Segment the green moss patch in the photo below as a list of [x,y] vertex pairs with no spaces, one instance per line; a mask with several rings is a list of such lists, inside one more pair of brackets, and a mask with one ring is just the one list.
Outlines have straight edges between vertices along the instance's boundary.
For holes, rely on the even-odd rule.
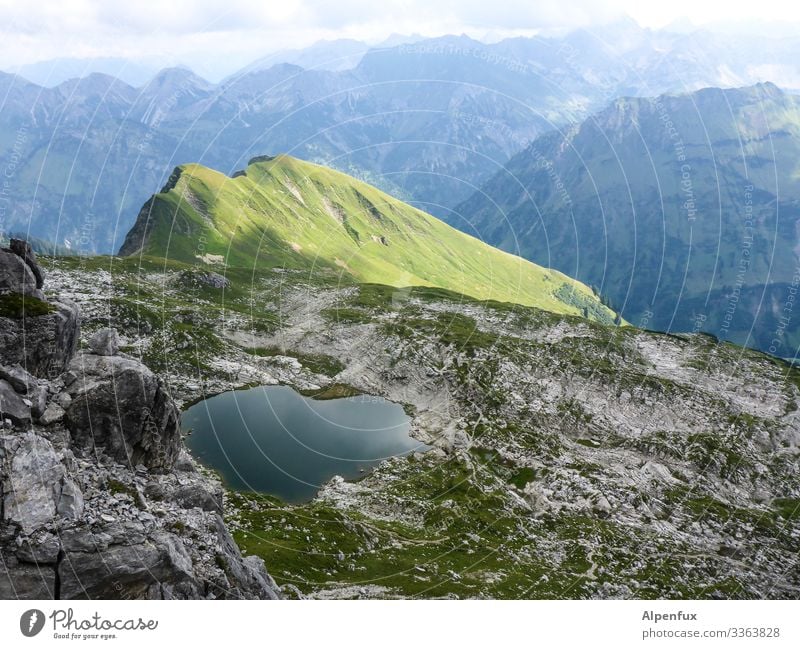
[[51,304],[34,297],[17,293],[7,293],[0,295],[0,317],[16,319],[46,315],[55,311],[57,309]]

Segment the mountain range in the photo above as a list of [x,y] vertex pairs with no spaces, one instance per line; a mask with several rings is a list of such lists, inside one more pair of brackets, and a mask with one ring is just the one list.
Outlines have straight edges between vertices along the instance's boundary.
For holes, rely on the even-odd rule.
[[508,165],[456,211],[486,240],[537,262],[554,267],[595,287],[635,325],[666,331],[703,331],[785,357],[793,357],[800,344],[800,324],[792,309],[798,285],[798,251],[800,247],[800,187],[797,182],[800,156],[800,99],[768,83],[740,89],[704,89],[694,93],[646,98],[620,98],[582,123],[542,136],[511,160]]
[[[328,246],[330,251],[353,251],[353,273],[370,271],[370,261],[385,260],[382,275],[418,249],[420,267],[458,242],[474,255],[478,244],[427,217],[341,174],[287,158],[255,161],[233,179],[196,165],[185,165],[139,219],[158,223],[132,236],[132,255],[47,258],[43,270],[20,241],[3,254],[6,287],[25,258],[31,260],[30,291],[45,274],[47,299],[3,297],[0,324],[7,356],[29,357],[41,371],[68,366],[56,379],[30,380],[19,366],[3,368],[4,450],[0,471],[6,515],[0,520],[1,596],[32,598],[425,598],[716,599],[793,598],[800,588],[796,559],[800,544],[800,475],[797,470],[800,372],[777,359],[700,335],[666,335],[503,302],[482,301],[436,286],[395,287],[368,283],[340,266],[312,269],[299,252],[263,231],[268,222],[277,233]],[[403,405],[420,452],[385,459],[355,482],[334,476],[310,502],[296,504],[220,482],[184,449],[176,409],[204,396],[252,385],[284,385],[319,399],[382,397]],[[394,231],[388,244],[356,246],[349,228],[360,234]],[[263,260],[245,245],[264,233]],[[417,243],[403,254],[401,223]],[[58,315],[70,312],[69,328]]]
[[[470,227],[451,211],[536,137],[552,129],[579,122],[620,95],[648,96],[709,86],[733,86],[771,79],[786,88],[800,87],[791,74],[798,47],[795,38],[776,41],[709,34],[689,35],[647,30],[627,21],[594,30],[580,30],[563,37],[512,38],[488,45],[464,36],[446,36],[368,50],[352,69],[324,69],[325,48],[278,57],[275,66],[264,60],[213,85],[184,68],[164,69],[139,88],[98,72],[45,89],[14,75],[0,75],[0,124],[4,133],[0,151],[10,176],[2,219],[3,229],[44,237],[91,253],[117,250],[144,200],[163,186],[175,165],[193,161],[230,173],[258,154],[285,152],[353,174],[462,228]],[[315,69],[293,66],[288,60],[298,61]]]

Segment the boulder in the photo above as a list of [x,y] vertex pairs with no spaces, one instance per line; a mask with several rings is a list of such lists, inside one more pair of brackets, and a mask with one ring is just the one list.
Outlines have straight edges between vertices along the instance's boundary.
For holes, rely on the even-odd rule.
[[48,404],[43,413],[38,420],[39,423],[44,426],[49,426],[55,423],[62,421],[65,415],[64,409],[57,403],[52,402]]
[[15,390],[22,394],[26,394],[38,386],[38,382],[36,378],[25,370],[20,364],[8,366],[0,365],[0,378],[10,383]]
[[37,278],[31,269],[22,258],[9,249],[4,248],[0,250],[0,293],[16,293],[44,300],[44,295],[37,283]]
[[173,468],[177,471],[189,473],[192,473],[196,471],[196,466],[190,454],[183,448],[179,453]]
[[194,578],[192,562],[181,539],[174,535],[164,532],[156,532],[141,543],[112,545],[99,552],[94,551],[84,552],[67,550],[58,566],[60,581],[60,598],[65,599],[87,598],[114,599],[140,599],[159,595],[158,585],[167,585],[185,597],[201,597],[200,587]]
[[[0,249],[0,295],[6,294],[10,297],[22,295],[34,299],[28,308],[18,309],[13,304],[5,306],[0,313],[0,357],[6,370],[11,366],[19,365],[24,372],[39,378],[53,378],[61,373],[75,353],[79,336],[79,316],[77,307],[68,300],[56,301],[46,301],[43,293],[44,275],[29,244],[23,240],[12,238],[10,248]],[[22,383],[26,384],[26,391],[30,389],[30,380],[12,367],[13,373],[0,376],[11,382],[17,390],[22,391]]]
[[79,313],[77,308],[72,302],[62,300],[47,302],[52,311],[38,315],[27,315],[23,318],[0,316],[0,356],[5,366],[19,364],[25,371],[39,378],[53,378],[63,371],[74,354],[77,346],[79,335]]
[[176,503],[185,509],[197,508],[205,511],[223,513],[223,491],[221,487],[198,476],[187,484],[176,484],[174,480],[149,483],[144,490],[145,496],[158,501],[168,501]]
[[224,276],[213,271],[198,272],[194,271],[183,271],[179,277],[180,281],[185,285],[192,286],[196,286],[200,284],[219,289],[228,288],[231,284],[230,280]]
[[84,508],[84,501],[83,494],[74,481],[68,478],[64,478],[61,485],[61,489],[56,508],[56,513],[63,518],[70,520],[79,520],[83,514]]
[[75,357],[69,366],[68,373],[75,377],[66,387],[72,399],[66,411],[65,421],[74,444],[88,450],[102,449],[106,455],[116,461],[133,467],[140,463],[151,469],[168,469],[172,467],[181,448],[178,410],[159,379],[145,366],[136,360],[118,356],[105,356],[83,353]]
[[49,532],[44,531],[29,537],[25,538],[17,550],[16,555],[17,559],[22,562],[41,564],[54,564],[57,562],[59,553],[61,549],[61,544],[57,536]]
[[119,338],[116,329],[110,328],[104,328],[95,332],[89,340],[89,346],[92,353],[103,356],[115,356],[119,351]]
[[23,428],[29,428],[31,424],[32,418],[30,403],[26,403],[22,396],[16,392],[10,383],[0,378],[0,418],[5,419],[9,419],[17,426]]
[[0,600],[21,599],[54,599],[55,574],[53,567],[19,562],[12,555],[0,561]]
[[216,272],[208,271],[209,272],[200,273],[197,277],[200,282],[214,288],[226,288],[230,286],[230,280]]
[[35,278],[36,288],[42,289],[44,284],[44,273],[39,265],[34,252],[29,243],[25,240],[12,238],[10,241],[9,250],[15,254],[23,260]]
[[27,398],[31,403],[31,407],[32,415],[36,418],[40,418],[43,414],[46,408],[48,395],[47,389],[43,386],[37,386],[28,393]]
[[53,522],[56,515],[56,508],[62,492],[62,480],[65,474],[65,469],[50,442],[32,432],[27,432],[4,444],[11,452],[11,459],[6,469],[7,476],[2,486],[4,518],[17,524],[26,532],[31,532]]

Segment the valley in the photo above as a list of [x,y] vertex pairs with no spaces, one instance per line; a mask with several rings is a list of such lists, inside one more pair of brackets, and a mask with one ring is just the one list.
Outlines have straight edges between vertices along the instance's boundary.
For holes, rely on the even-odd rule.
[[[228,492],[226,520],[245,555],[261,556],[286,597],[760,597],[795,597],[800,582],[796,564],[800,486],[794,466],[798,445],[798,371],[771,358],[702,336],[670,336],[592,323],[578,317],[507,304],[479,301],[438,289],[419,287],[403,290],[375,285],[346,286],[296,270],[228,270],[229,287],[215,287],[203,269],[174,262],[153,263],[114,258],[52,259],[47,270],[54,287],[85,305],[85,330],[112,325],[123,334],[123,349],[161,371],[178,404],[243,385],[278,383],[313,392],[340,384],[403,404],[412,415],[411,434],[434,449],[384,462],[357,483],[332,480],[310,504],[292,505],[246,492]],[[238,277],[248,289],[237,293]]]
[[[49,40],[0,74],[0,599],[161,599],[792,600],[800,599],[800,322],[795,314],[800,286],[800,39],[748,21],[742,34],[680,22],[647,27],[621,15],[592,27],[589,15],[555,28],[537,7],[484,7],[452,34],[426,22],[431,7],[412,16],[426,34],[372,33],[367,7],[340,7],[294,34],[291,6],[246,12],[235,2],[224,17],[198,21],[170,6],[180,25],[127,44],[131,58],[86,39],[49,61]],[[124,40],[138,9],[126,6],[124,19],[103,37]],[[34,634],[39,608],[20,617],[22,635]],[[427,618],[450,633],[461,626],[435,614]],[[223,628],[232,642],[251,614]]]
[[800,343],[800,333],[792,304],[797,285],[798,147],[800,140],[800,104],[797,97],[769,83],[728,90],[706,89],[693,93],[647,99],[621,98],[581,124],[540,137],[458,210],[484,240],[541,264],[550,265],[586,283],[636,326],[662,331],[704,333],[792,360]]
[[628,18],[590,29],[580,28],[558,36],[511,37],[491,44],[461,34],[391,40],[370,49],[345,41],[322,52],[282,53],[210,81],[184,67],[167,67],[153,74],[153,57],[144,65],[110,58],[80,62],[70,58],[52,64],[50,77],[45,64],[0,73],[0,159],[14,162],[9,187],[13,200],[6,206],[4,228],[85,253],[111,253],[117,251],[143,202],[165,184],[175,166],[194,161],[230,174],[256,155],[283,152],[354,175],[474,235],[456,208],[540,135],[581,122],[619,97],[687,93],[708,87],[732,88],[770,81],[790,91],[799,87],[795,70],[797,38],[775,40],[754,34],[726,35],[697,30],[697,34],[645,29]]

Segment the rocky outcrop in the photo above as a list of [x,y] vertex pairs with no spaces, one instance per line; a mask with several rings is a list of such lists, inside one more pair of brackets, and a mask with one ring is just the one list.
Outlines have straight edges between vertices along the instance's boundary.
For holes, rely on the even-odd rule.
[[0,365],[0,421],[7,425],[14,425],[22,429],[30,428],[33,418],[42,416],[46,408],[47,394],[46,381],[41,381],[27,372],[20,365],[10,366]]
[[4,380],[0,380],[0,413],[4,420],[21,428],[25,429],[29,427],[31,423],[31,409],[30,405],[26,404],[24,398],[15,391],[11,384]]
[[119,351],[119,337],[115,329],[107,328],[102,328],[94,333],[90,338],[88,343],[90,348],[93,353],[102,356],[115,356]]
[[19,527],[23,533],[31,533],[51,523],[55,518],[60,502],[60,498],[66,471],[61,459],[49,441],[32,432],[17,436],[3,436],[2,441],[2,454],[6,459],[4,489],[3,511],[5,520]]
[[44,274],[27,242],[12,238],[10,248],[0,249],[0,361],[5,365],[19,364],[28,372],[38,377],[54,377],[62,372],[75,351],[79,337],[78,308],[69,300],[46,300],[43,290]]
[[29,243],[24,240],[12,238],[10,241],[9,250],[18,256],[23,261],[30,271],[34,278],[36,289],[42,290],[44,283],[44,273],[39,265],[34,252]]
[[178,410],[161,380],[140,362],[120,353],[118,333],[112,329],[99,330],[89,341],[88,350],[75,354],[79,332],[77,307],[66,302],[46,301],[41,291],[44,277],[28,244],[19,241],[0,253],[0,291],[38,301],[48,307],[20,318],[0,318],[0,570],[0,598],[276,598],[279,591],[259,559],[243,558],[221,518],[225,500],[220,484],[199,471],[181,443]]
[[44,303],[48,310],[44,313],[19,317],[7,316],[0,313],[0,357],[4,364],[20,364],[30,373],[39,377],[54,377],[61,373],[76,349],[79,337],[78,308],[69,300],[52,300]]
[[[7,293],[18,293],[34,297],[41,300],[44,296],[37,278],[28,262],[11,249],[3,248],[0,252],[0,291]],[[38,265],[34,266],[38,269]]]
[[126,357],[81,353],[74,358],[64,376],[66,392],[70,397],[65,420],[74,443],[82,448],[101,452],[119,462],[132,466],[142,464],[151,469],[171,469],[180,448],[179,413],[159,379],[140,362]]

